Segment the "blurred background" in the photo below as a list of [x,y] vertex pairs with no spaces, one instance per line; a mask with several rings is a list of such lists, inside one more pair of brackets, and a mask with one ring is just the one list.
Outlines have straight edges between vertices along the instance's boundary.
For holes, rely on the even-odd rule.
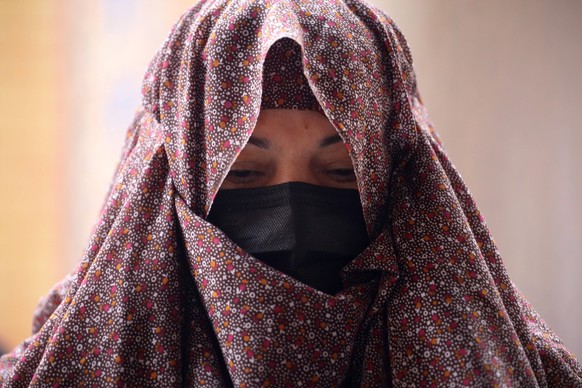
[[[582,357],[582,186],[582,22],[582,2],[578,0],[380,0],[372,1],[395,19],[410,43],[422,95],[449,154],[472,191],[496,239],[512,279],[569,348]],[[141,78],[151,57],[162,43],[174,20],[193,2],[181,0],[18,1],[0,0],[0,344],[9,349],[29,335],[33,310],[39,298],[76,265],[83,252],[112,177],[126,129],[139,102]]]

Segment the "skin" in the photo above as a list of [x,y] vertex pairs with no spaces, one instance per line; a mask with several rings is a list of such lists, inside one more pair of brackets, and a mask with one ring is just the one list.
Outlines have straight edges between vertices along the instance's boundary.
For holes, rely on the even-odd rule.
[[357,184],[351,159],[343,142],[335,129],[326,116],[316,111],[304,110],[269,109],[261,111],[255,128],[249,141],[239,155],[221,186],[221,189],[238,189],[264,187],[289,182],[304,182],[316,185],[338,188],[357,189]]

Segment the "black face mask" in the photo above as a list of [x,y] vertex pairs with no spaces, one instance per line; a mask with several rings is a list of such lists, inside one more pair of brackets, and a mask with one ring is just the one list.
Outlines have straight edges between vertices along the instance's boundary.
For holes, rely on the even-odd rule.
[[207,220],[219,228],[237,244],[259,260],[280,271],[287,274],[304,283],[329,294],[334,294],[341,290],[340,270],[360,253],[369,243],[358,190],[352,189],[341,189],[325,187],[299,182],[291,182],[273,186],[249,189],[231,189],[218,191]]

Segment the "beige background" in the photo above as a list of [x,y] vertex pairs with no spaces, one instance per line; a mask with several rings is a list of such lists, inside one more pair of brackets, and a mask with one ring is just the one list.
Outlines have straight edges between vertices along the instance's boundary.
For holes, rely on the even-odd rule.
[[[578,0],[379,0],[374,2],[395,19],[410,42],[422,95],[447,149],[473,193],[492,230],[514,282],[572,350],[582,355],[582,336],[576,329],[582,325],[582,170],[582,47],[579,42],[582,37],[582,2]],[[97,216],[119,154],[124,133],[138,101],[142,73],[176,17],[192,3],[185,1],[149,0],[53,1],[35,0],[21,1],[0,0],[0,209],[0,342],[11,347],[28,335],[33,306],[52,284],[73,268],[83,250]]]

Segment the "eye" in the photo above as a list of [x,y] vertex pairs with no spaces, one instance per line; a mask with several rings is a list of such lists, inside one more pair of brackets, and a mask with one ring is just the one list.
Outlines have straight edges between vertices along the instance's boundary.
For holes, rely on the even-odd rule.
[[255,173],[256,173],[256,171],[250,170],[231,170],[228,175],[232,178],[240,179],[244,179],[249,177]]
[[235,184],[244,184],[251,183],[254,181],[259,179],[264,176],[264,172],[258,170],[246,169],[242,169],[232,168],[226,176],[225,180]]
[[352,182],[356,181],[356,177],[353,168],[335,168],[331,169],[325,170],[325,174],[329,177],[339,182]]

